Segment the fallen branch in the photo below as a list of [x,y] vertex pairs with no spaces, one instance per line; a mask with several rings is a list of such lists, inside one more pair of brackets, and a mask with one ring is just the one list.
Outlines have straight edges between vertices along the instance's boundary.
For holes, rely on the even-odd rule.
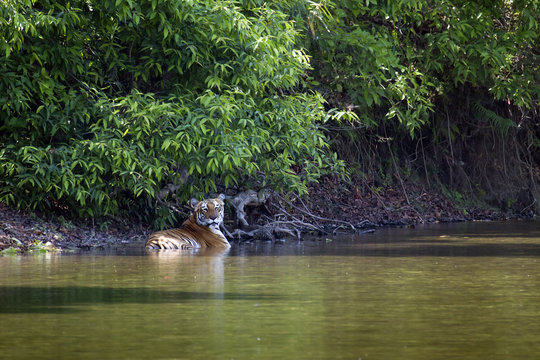
[[[303,202],[298,196],[297,199],[301,202],[305,209],[301,209],[301,208],[293,204],[289,201],[278,195],[279,198],[290,206],[310,217],[315,220],[328,221],[326,222],[340,223],[344,224],[350,227],[355,231],[357,231],[356,227],[351,223],[347,221],[340,220],[327,218],[316,215],[310,212],[306,205]],[[280,208],[281,211],[286,212],[283,208]]]
[[278,226],[279,221],[274,222],[259,226],[252,230],[246,231],[241,229],[237,229],[232,233],[230,234],[231,238],[235,238],[239,239],[244,238],[259,238],[263,239],[276,240],[278,234],[282,233],[300,238],[300,232],[296,229],[296,233],[295,231],[285,227]]

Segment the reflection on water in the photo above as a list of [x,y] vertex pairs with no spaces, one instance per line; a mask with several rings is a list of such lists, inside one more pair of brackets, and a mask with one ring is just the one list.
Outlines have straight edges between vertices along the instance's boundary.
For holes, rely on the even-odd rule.
[[137,251],[119,256],[98,254],[29,256],[0,258],[0,358],[133,359],[165,358],[186,359],[453,359],[461,358],[536,359],[540,351],[540,251],[540,226],[533,222],[444,225],[419,229],[385,229],[366,236],[296,242],[279,245],[260,243],[233,246],[229,252],[215,253],[204,251],[189,253],[172,251],[148,253]]
[[230,251],[226,249],[202,248],[204,249],[194,249],[189,251],[167,250],[157,250],[148,251],[147,254],[154,268],[156,275],[164,279],[171,280],[184,276],[188,276],[193,278],[195,288],[202,285],[205,289],[211,285],[212,293],[214,298],[224,298],[224,259]]

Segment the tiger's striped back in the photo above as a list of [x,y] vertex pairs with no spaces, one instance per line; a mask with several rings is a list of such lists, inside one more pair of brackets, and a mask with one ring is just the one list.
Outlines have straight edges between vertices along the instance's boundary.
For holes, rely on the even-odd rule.
[[192,215],[184,222],[180,228],[170,229],[157,232],[150,235],[146,243],[146,250],[172,249],[189,250],[189,249],[214,247],[229,248],[230,244],[219,228],[224,216],[224,205],[223,201],[225,197],[222,193],[218,198],[212,199],[207,199],[200,202],[193,198],[191,203],[194,208]]

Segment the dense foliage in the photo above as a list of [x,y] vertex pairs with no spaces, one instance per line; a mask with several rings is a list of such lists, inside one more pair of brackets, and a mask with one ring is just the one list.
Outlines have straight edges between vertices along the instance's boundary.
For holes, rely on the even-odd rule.
[[328,100],[330,106],[351,111],[358,121],[334,124],[332,137],[342,158],[361,164],[366,178],[374,178],[394,173],[397,164],[383,165],[399,154],[400,171],[405,175],[413,173],[425,174],[427,184],[437,182],[445,188],[453,188],[470,198],[484,199],[505,207],[518,200],[521,193],[528,197],[521,208],[534,203],[533,197],[539,198],[540,128],[539,114],[540,92],[540,1],[508,0],[488,1],[370,0],[360,1],[345,0],[315,4],[310,2],[302,8],[290,8],[307,33],[305,45],[312,56],[313,76],[321,83],[317,90]]
[[341,172],[342,163],[327,149],[330,141],[337,153],[366,179],[391,178],[393,172],[425,174],[427,183],[437,181],[444,187],[455,187],[482,198],[486,193],[508,192],[495,200],[509,202],[524,188],[538,196],[540,69],[540,1],[360,0],[325,1],[199,0],[122,0],[108,1],[8,0],[0,3],[0,201],[22,207],[79,209],[80,215],[127,214],[172,221],[164,204],[174,193],[179,200],[232,187],[260,189],[268,185],[283,191],[305,192],[305,184],[328,172]]
[[309,66],[307,56],[296,47],[297,31],[285,15],[268,7],[241,8],[233,1],[57,1],[3,1],[0,10],[0,114],[2,131],[0,157],[0,200],[23,207],[80,209],[82,215],[96,216],[128,209],[130,213],[153,217],[156,211],[166,219],[168,212],[160,206],[168,188],[181,200],[216,190],[218,186],[248,186],[259,188],[268,185],[287,191],[304,191],[306,182],[318,176],[326,167],[339,169],[341,163],[326,152],[327,143],[318,126],[325,118],[321,97],[314,93],[300,92],[304,75]]

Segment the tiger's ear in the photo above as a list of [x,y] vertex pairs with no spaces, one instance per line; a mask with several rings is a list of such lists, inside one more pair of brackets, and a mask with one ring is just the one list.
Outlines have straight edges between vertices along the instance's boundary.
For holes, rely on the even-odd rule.
[[192,208],[195,208],[199,202],[197,199],[193,198],[190,200],[190,204]]
[[218,199],[221,199],[219,200],[224,201],[226,197],[223,193],[222,193],[218,195]]

